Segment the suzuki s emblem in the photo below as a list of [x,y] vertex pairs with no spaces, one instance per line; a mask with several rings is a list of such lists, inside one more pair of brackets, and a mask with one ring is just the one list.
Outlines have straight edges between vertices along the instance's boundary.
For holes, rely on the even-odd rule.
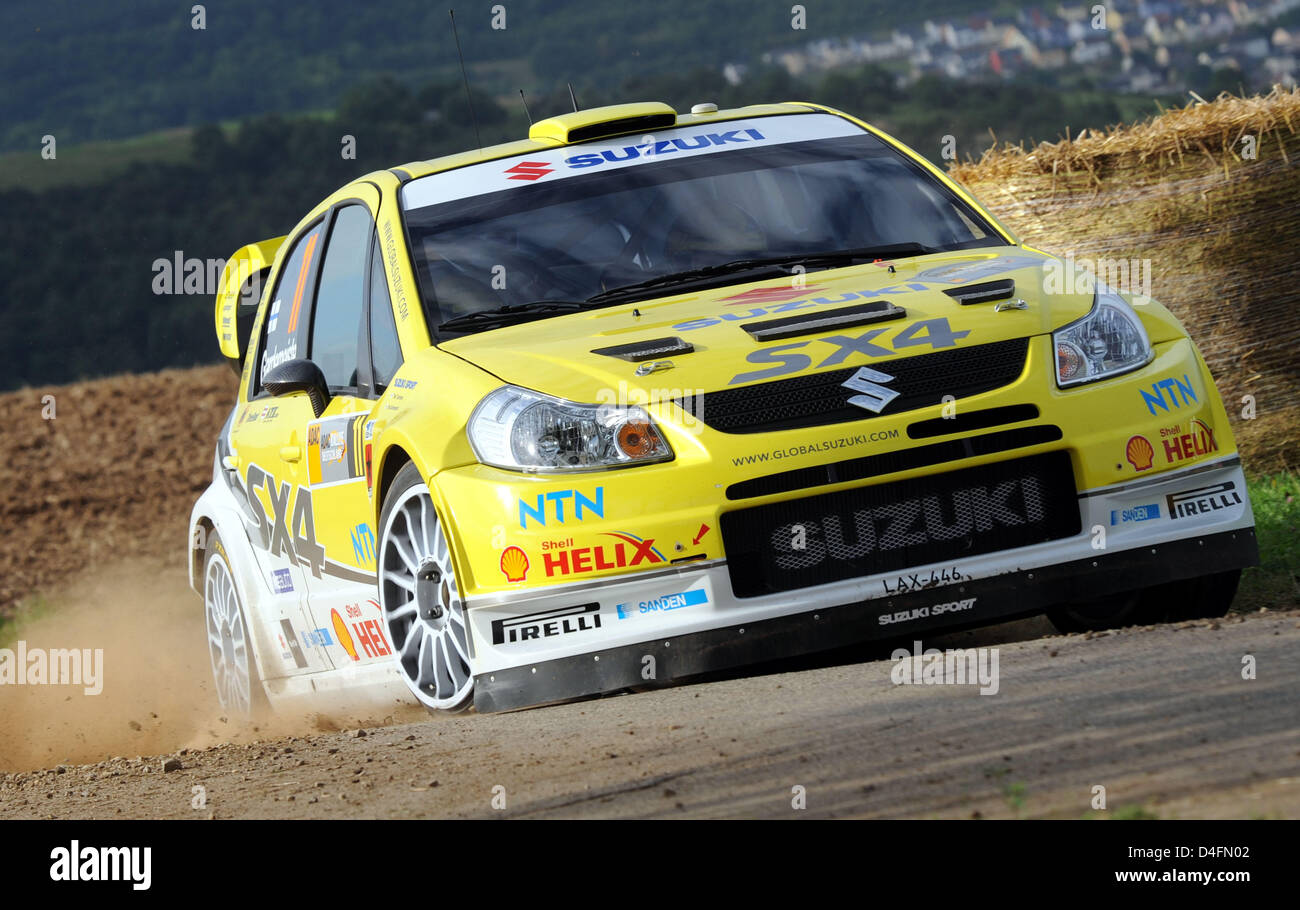
[[513,180],[534,181],[554,171],[545,162],[523,161],[512,167],[505,169],[503,173],[510,175],[506,179]]
[[891,382],[894,376],[866,367],[860,367],[842,386],[859,393],[849,398],[848,403],[868,410],[878,414],[901,393],[879,384]]

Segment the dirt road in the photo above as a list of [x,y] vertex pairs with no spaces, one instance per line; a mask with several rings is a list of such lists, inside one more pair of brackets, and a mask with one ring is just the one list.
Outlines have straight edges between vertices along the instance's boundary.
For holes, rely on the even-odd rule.
[[[79,584],[22,630],[27,639],[76,645],[92,628],[106,655],[104,694],[92,697],[55,687],[0,687],[0,770],[13,772],[0,777],[0,818],[465,817],[792,817],[1080,817],[1091,813],[1095,787],[1105,787],[1108,814],[1169,817],[1300,817],[1300,613],[1263,613],[1221,621],[1127,630],[1093,637],[1055,635],[1043,619],[929,640],[927,647],[998,647],[998,694],[983,695],[972,685],[895,685],[888,651],[843,654],[748,678],[733,678],[503,715],[436,718],[399,710],[390,718],[278,718],[255,729],[236,729],[215,711],[209,695],[198,605],[178,570],[133,563]],[[1245,656],[1254,657],[1256,679],[1242,679]]]

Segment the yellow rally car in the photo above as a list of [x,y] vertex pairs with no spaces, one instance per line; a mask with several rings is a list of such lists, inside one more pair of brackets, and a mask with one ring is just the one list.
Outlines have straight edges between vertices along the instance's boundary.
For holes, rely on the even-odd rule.
[[1066,262],[1023,245],[961,188],[910,150],[855,118],[807,103],[724,110],[700,104],[688,116],[649,102],[582,111],[534,123],[526,140],[365,175],[324,200],[286,236],[244,247],[227,264],[215,312],[221,350],[241,374],[238,400],[218,440],[212,483],[192,510],[190,580],[204,599],[214,678],[224,706],[236,712],[299,698],[417,699],[431,709],[495,711],[670,681],[699,673],[876,638],[906,638],[1045,610],[1064,630],[1220,614],[1229,607],[1241,568],[1257,562],[1252,513],[1228,420],[1207,367],[1181,325],[1160,304],[1088,284]]

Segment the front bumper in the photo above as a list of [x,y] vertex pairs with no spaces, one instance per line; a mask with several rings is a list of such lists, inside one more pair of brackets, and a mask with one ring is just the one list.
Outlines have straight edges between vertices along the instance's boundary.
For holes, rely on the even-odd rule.
[[476,678],[475,706],[481,711],[500,711],[679,678],[858,642],[1001,621],[1051,606],[1257,564],[1253,517],[1238,457],[1230,457],[1078,494],[1082,530],[1070,537],[969,558],[855,578],[758,597],[736,598],[725,559],[718,559],[592,581],[470,598],[468,610]]

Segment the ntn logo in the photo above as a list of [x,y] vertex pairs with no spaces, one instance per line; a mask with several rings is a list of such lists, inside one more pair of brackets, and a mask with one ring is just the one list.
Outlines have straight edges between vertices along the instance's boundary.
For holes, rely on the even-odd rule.
[[1157,405],[1162,411],[1169,412],[1171,407],[1176,408],[1199,401],[1188,373],[1180,379],[1172,377],[1158,380],[1152,384],[1150,393],[1145,389],[1139,390],[1151,415],[1155,415]]
[[[582,521],[589,514],[599,518],[604,518],[603,486],[598,486],[595,491],[594,498],[577,489],[552,491],[547,493],[538,493],[532,506],[521,496],[518,501],[518,520],[521,528],[527,528],[529,518],[543,526],[547,525],[548,515],[552,515],[558,523],[563,524],[571,517],[577,521]],[[566,512],[566,503],[572,505]]]

